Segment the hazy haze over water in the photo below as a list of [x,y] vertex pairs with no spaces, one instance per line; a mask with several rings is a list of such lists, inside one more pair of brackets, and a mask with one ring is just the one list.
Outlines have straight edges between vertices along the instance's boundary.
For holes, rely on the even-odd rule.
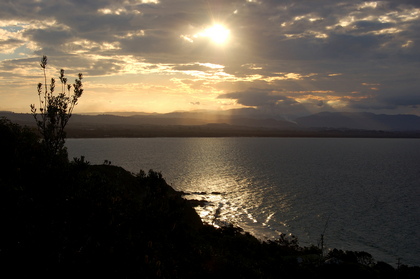
[[216,223],[231,222],[263,239],[277,236],[281,232],[297,235],[301,245],[317,244],[325,229],[325,245],[330,248],[370,252],[375,259],[395,264],[399,257],[402,263],[410,265],[419,265],[420,245],[420,139],[333,139],[311,138],[151,138],[121,139],[68,139],[67,144],[70,158],[83,156],[94,165],[107,160],[136,174],[140,169],[161,171],[166,181],[176,189],[191,193],[187,198],[202,199],[209,201],[207,206],[196,208],[203,220]]

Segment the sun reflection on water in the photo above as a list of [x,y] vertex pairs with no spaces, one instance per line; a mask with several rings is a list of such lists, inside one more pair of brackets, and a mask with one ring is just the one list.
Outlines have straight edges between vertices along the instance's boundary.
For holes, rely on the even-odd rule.
[[[235,225],[260,238],[275,238],[281,233],[289,233],[288,215],[283,213],[290,211],[291,204],[287,194],[276,191],[274,186],[278,181],[269,181],[264,177],[257,177],[250,175],[254,171],[249,167],[254,165],[248,161],[253,158],[240,156],[241,152],[235,144],[229,145],[224,140],[217,141],[210,139],[202,139],[199,147],[194,146],[196,141],[189,142],[184,151],[184,159],[180,163],[184,165],[181,169],[185,169],[189,171],[187,176],[191,178],[188,182],[183,178],[183,184],[178,186],[187,194],[185,198],[192,200],[201,201],[199,206],[195,207],[197,212],[204,222],[218,227],[229,224]],[[260,180],[267,181],[268,185],[261,185]],[[208,145],[202,143],[207,140],[212,142]]]
[[207,180],[201,179],[196,188],[201,189],[207,189],[207,191],[199,192],[190,192],[184,197],[190,200],[201,201],[195,208],[203,222],[214,226],[219,227],[231,224],[241,227],[246,231],[263,239],[268,239],[275,238],[281,233],[289,233],[289,227],[279,208],[287,212],[290,206],[286,201],[286,195],[277,197],[278,203],[276,208],[267,207],[263,202],[264,193],[257,187],[253,184],[251,179],[238,179],[237,177],[224,173],[219,177],[207,177]]

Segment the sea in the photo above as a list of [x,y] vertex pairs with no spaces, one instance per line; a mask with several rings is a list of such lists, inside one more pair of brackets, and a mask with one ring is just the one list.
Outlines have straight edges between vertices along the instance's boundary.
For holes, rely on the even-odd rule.
[[167,183],[177,190],[185,193],[185,198],[203,201],[195,208],[204,222],[218,226],[232,224],[240,227],[263,241],[276,239],[281,234],[297,236],[300,246],[321,245],[321,238],[325,249],[337,249],[369,252],[376,261],[383,261],[395,266],[399,263],[411,266],[420,266],[420,139],[360,138],[257,138],[123,138],[67,139],[66,144],[70,158],[83,156],[92,164],[101,164],[105,162],[120,166],[133,173],[151,170],[161,172]]

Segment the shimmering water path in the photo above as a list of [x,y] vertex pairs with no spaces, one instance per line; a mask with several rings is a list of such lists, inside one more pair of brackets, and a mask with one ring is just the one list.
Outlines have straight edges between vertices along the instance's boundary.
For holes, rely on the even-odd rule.
[[298,237],[301,245],[318,244],[321,234],[325,231],[324,242],[327,247],[369,252],[377,259],[395,265],[399,257],[404,264],[420,266],[420,139],[332,139],[310,138],[153,138],[123,139],[67,139],[70,158],[83,155],[92,163],[99,164],[107,160],[132,172],[151,169],[161,171],[167,182],[175,188],[191,194],[187,198],[209,201],[204,206],[196,209],[205,222],[219,224],[225,222],[234,223],[262,239],[274,237],[281,233],[292,233]]

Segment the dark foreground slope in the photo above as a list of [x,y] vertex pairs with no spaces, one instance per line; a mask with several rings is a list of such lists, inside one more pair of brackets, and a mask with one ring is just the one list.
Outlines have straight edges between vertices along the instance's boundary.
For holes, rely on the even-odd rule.
[[168,185],[159,173],[151,171],[132,174],[119,167],[107,165],[91,165],[82,158],[68,162],[66,158],[52,158],[45,156],[42,147],[31,132],[2,119],[0,125],[0,144],[3,166],[0,170],[0,276],[18,278],[26,277],[61,278],[109,277],[114,278],[342,278],[402,278],[419,278],[419,268],[404,266],[397,270],[385,263],[375,262],[368,253],[332,250],[325,258],[317,247],[300,247],[295,239],[282,236],[276,241],[262,242],[238,228],[230,226],[219,229],[203,224],[189,203]]

